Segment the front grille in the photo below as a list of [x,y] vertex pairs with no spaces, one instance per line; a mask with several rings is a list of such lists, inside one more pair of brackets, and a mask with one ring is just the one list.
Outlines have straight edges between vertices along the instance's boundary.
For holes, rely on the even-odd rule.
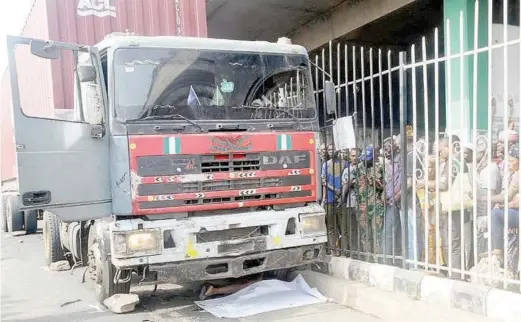
[[228,160],[224,161],[201,162],[201,169],[203,173],[228,172],[251,171],[260,170],[260,160],[240,160],[242,161],[234,160]]
[[205,231],[196,233],[196,243],[204,243],[220,241],[228,241],[232,240],[245,239],[255,237],[259,237],[264,236],[268,234],[268,226],[252,226],[254,227],[234,228],[224,230],[214,231]]
[[202,188],[201,186],[202,191],[217,191],[232,190],[253,189],[261,187],[261,179],[251,179],[249,180],[234,180],[216,181],[212,181],[202,182]]
[[260,194],[258,195],[246,196],[228,197],[208,198],[195,200],[187,200],[184,202],[188,205],[210,204],[231,202],[238,201],[264,200],[269,199],[275,199],[279,197],[279,194]]
[[238,202],[262,200],[289,199],[291,198],[308,197],[312,195],[312,191],[293,191],[274,194],[261,194],[249,196],[226,197],[198,199],[182,200],[173,200],[151,201],[144,201],[139,203],[139,207],[142,209],[146,209],[163,208],[185,206],[205,205],[212,204],[217,204],[233,202]]
[[262,178],[241,179],[233,180],[222,180],[195,182],[175,183],[139,184],[138,193],[140,196],[164,194],[169,194],[197,192],[237,190],[264,188],[298,185],[307,185],[311,184],[311,176],[307,175],[303,175],[299,176],[276,177]]

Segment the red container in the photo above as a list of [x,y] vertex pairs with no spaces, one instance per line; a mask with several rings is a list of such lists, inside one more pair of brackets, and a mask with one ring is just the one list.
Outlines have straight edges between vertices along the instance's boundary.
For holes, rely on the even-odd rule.
[[[203,37],[207,37],[206,12],[206,0],[35,0],[22,32],[22,36],[28,37],[89,45],[93,45],[103,40],[106,35],[115,32],[129,32],[145,36],[162,36],[169,35]],[[28,114],[35,116],[43,116],[54,115],[54,107],[58,109],[73,109],[73,81],[70,58],[51,61],[44,61],[30,54],[27,48],[23,48],[17,52],[17,60],[22,109]],[[12,134],[9,74],[5,72],[1,82],[2,136],[2,181],[16,177],[13,139]]]

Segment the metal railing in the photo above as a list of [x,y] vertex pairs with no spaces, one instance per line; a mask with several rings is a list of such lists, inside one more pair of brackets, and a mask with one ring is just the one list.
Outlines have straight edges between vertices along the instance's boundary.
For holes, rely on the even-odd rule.
[[[521,56],[521,27],[492,23],[492,0],[485,9],[476,0],[472,41],[466,41],[464,14],[459,16],[459,33],[455,33],[449,20],[444,27],[445,38],[441,40],[438,29],[405,52],[395,52],[332,42],[313,58],[317,67],[313,70],[318,106],[323,103],[323,85],[326,80],[334,80],[337,90],[337,111],[334,118],[322,111],[321,120],[323,133],[321,146],[323,189],[323,203],[327,211],[329,247],[333,255],[348,256],[364,260],[438,272],[449,277],[519,291],[521,286],[520,267],[521,258],[519,208],[519,135],[521,120]],[[336,117],[351,116],[355,119],[358,149],[349,151],[334,151],[332,139],[332,125]],[[480,47],[481,25],[486,23],[488,43]],[[503,21],[507,21],[508,1],[503,1]],[[480,10],[488,10],[488,21],[479,20]],[[453,37],[458,34],[460,48],[451,48]],[[444,41],[444,52],[440,52],[440,41]],[[486,93],[486,102],[480,99]]]

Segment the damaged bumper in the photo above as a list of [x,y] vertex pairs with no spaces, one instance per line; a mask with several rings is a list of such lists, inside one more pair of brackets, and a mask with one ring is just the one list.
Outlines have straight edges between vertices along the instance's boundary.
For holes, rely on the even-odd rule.
[[[137,218],[117,221],[111,224],[111,258],[114,265],[121,269],[141,267],[191,267],[205,271],[209,265],[220,265],[228,262],[227,277],[245,275],[239,268],[244,260],[253,260],[263,258],[264,262],[257,265],[257,269],[246,274],[273,269],[291,267],[306,264],[315,260],[323,254],[322,246],[327,240],[324,209],[315,203],[305,206],[276,211],[272,210],[175,219],[155,220],[148,220]],[[277,268],[275,257],[288,264]],[[308,261],[305,256],[310,256],[308,250],[313,253]],[[198,276],[205,276],[202,272]]]
[[178,283],[195,281],[212,280],[231,278],[235,278],[271,270],[290,268],[310,264],[319,260],[324,260],[325,256],[325,245],[316,245],[269,251],[262,253],[246,255],[234,258],[223,258],[163,264],[149,265],[148,270],[149,276],[153,276],[157,283]]

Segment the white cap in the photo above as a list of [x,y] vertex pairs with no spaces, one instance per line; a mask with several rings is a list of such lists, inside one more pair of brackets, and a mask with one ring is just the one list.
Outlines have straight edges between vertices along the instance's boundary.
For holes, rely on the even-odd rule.
[[278,37],[277,43],[280,44],[284,44],[291,45],[292,43],[291,39],[290,39],[286,37],[280,37],[279,39]]

